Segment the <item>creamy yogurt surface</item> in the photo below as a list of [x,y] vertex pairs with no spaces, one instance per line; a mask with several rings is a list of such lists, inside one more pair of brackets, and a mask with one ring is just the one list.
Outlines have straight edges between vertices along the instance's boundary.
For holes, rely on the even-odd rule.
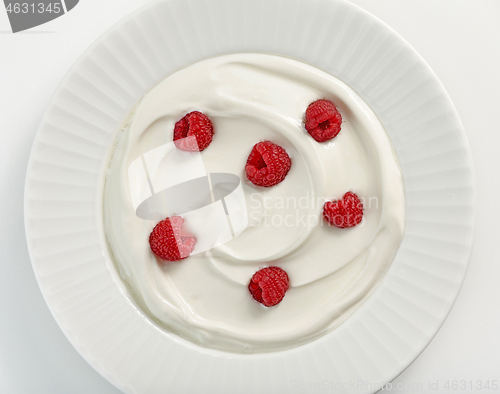
[[[146,314],[166,330],[205,347],[239,353],[271,352],[302,345],[330,332],[348,318],[374,290],[393,260],[403,236],[405,224],[405,201],[403,181],[397,157],[389,138],[380,122],[365,102],[349,87],[334,77],[309,65],[283,57],[261,54],[232,54],[201,61],[174,73],[158,84],[139,101],[118,136],[107,174],[104,192],[104,225],[110,251],[122,277],[129,285],[133,296]],[[142,219],[136,214],[130,191],[128,168],[135,160],[150,151],[172,141],[174,124],[187,113],[196,109],[212,119],[215,132],[212,144],[200,154],[207,173],[231,173],[241,178],[248,219],[247,228],[231,240],[204,252],[195,252],[185,260],[166,264],[153,255],[149,246],[149,235],[158,221]],[[292,167],[284,181],[270,188],[260,188],[250,183],[245,176],[245,164],[252,147],[261,140],[268,140],[283,147],[291,157]],[[327,143],[317,143],[304,129],[303,118],[307,105],[321,97],[336,103],[343,119],[342,132]],[[253,299],[247,287],[253,273],[264,266],[279,266],[289,274],[290,288],[281,303],[268,309]],[[349,190],[357,194],[365,205],[362,224],[344,230],[328,226],[322,216],[324,201],[340,199]],[[186,219],[185,227],[199,240],[203,237],[203,229],[190,226]]]

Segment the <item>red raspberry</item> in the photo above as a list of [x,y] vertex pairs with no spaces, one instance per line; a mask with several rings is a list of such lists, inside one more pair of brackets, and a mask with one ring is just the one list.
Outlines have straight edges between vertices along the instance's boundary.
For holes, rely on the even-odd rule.
[[363,205],[358,196],[354,193],[349,191],[343,197],[340,201],[325,202],[324,206],[323,215],[326,221],[331,225],[340,228],[347,228],[356,226],[362,221],[363,215]]
[[341,129],[342,118],[341,115],[334,104],[330,101],[325,99],[319,99],[308,106],[305,116],[305,127],[309,134],[318,142],[324,142],[329,140],[338,135]]
[[245,168],[248,179],[255,185],[265,187],[270,187],[282,182],[289,171],[291,167],[291,159],[285,150],[281,147],[269,141],[264,141],[256,144],[253,148],[247,160],[246,166]]
[[174,129],[173,140],[177,148],[185,151],[194,152],[202,151],[208,147],[212,140],[214,134],[212,122],[206,115],[198,111],[194,111],[189,113],[176,123]]
[[251,294],[255,300],[263,304],[264,306],[269,307],[274,306],[281,302],[285,294],[289,287],[289,278],[286,272],[282,269],[275,266],[262,268],[253,275],[248,287]]
[[149,241],[152,252],[163,260],[176,261],[187,258],[192,252],[197,241],[195,237],[191,236],[187,236],[182,233],[182,226],[184,222],[183,218],[179,216],[174,216],[161,221],[155,226],[150,235]]

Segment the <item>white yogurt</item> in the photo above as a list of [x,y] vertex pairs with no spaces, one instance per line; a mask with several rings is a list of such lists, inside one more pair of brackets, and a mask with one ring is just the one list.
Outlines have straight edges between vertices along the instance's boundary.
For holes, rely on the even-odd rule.
[[[110,249],[123,278],[144,310],[167,330],[203,346],[227,351],[249,353],[274,351],[302,345],[331,331],[348,318],[372,292],[392,262],[403,236],[405,224],[405,202],[403,181],[397,157],[388,136],[374,113],[354,91],[334,77],[304,63],[278,56],[259,54],[233,54],[201,61],[167,77],[140,100],[123,130],[118,136],[106,180],[104,199],[104,226]],[[211,117],[215,131],[212,143],[201,155],[206,171],[212,173],[232,173],[241,177],[248,211],[249,225],[245,231],[232,240],[207,252],[196,254],[179,263],[161,264],[151,252],[148,241],[150,232],[157,222],[141,219],[135,213],[130,196],[127,172],[129,165],[144,153],[171,141],[175,122],[194,109]],[[262,140],[270,140],[286,149],[292,160],[292,168],[282,183],[270,188],[258,188],[246,180],[244,166],[253,145]],[[276,307],[266,308],[252,299],[247,287],[252,275],[259,267],[277,265],[288,272],[291,287],[282,302]],[[319,98],[333,100],[343,117],[342,132],[327,143],[317,143],[303,128],[303,117],[307,105]],[[364,201],[364,219],[361,225],[348,229],[330,228],[322,218],[323,201],[341,198],[350,189]],[[199,239],[203,233],[186,222],[186,227]]]

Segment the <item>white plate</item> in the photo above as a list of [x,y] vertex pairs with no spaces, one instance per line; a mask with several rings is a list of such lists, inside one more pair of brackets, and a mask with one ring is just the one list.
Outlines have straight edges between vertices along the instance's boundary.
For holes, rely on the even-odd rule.
[[[97,371],[126,393],[261,392],[285,393],[308,387],[339,392],[372,392],[401,373],[431,341],[452,307],[464,278],[472,247],[474,228],[474,179],[470,152],[458,115],[440,82],[421,58],[401,37],[363,10],[341,0],[246,0],[242,1],[196,0],[161,0],[150,3],[113,27],[85,52],[66,77],[49,106],[36,137],[29,162],[25,193],[25,222],[30,255],[40,288],[54,317],[72,344]],[[339,328],[312,343],[288,351],[255,355],[237,355],[200,348],[158,328],[133,305],[109,258],[103,233],[101,213],[104,170],[117,128],[134,103],[157,82],[183,66],[208,57],[235,52],[264,52],[292,57],[329,72],[354,88],[377,114],[390,135],[401,162],[405,182],[407,206],[407,227],[404,240],[390,269],[372,296]]]

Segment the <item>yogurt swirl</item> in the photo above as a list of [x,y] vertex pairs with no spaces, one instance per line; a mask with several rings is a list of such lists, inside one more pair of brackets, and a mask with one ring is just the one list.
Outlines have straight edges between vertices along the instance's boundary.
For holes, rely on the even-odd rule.
[[[389,138],[380,122],[368,106],[351,88],[332,76],[304,63],[278,56],[261,54],[232,54],[201,61],[168,76],[139,101],[117,138],[107,175],[104,193],[104,226],[110,250],[122,277],[130,286],[133,295],[145,313],[166,330],[205,347],[239,353],[250,353],[276,351],[304,344],[330,332],[348,318],[373,291],[392,262],[403,236],[405,224],[405,202],[403,181],[397,157]],[[216,133],[211,145],[200,154],[207,172],[236,174],[242,179],[249,220],[248,228],[234,239],[207,252],[195,254],[179,263],[161,264],[149,249],[148,237],[157,221],[141,219],[136,214],[130,197],[127,170],[132,162],[146,152],[171,141],[175,122],[194,109],[210,116]],[[271,188],[258,188],[246,180],[244,172],[245,162],[253,145],[262,140],[270,140],[286,149],[292,160],[292,168],[283,182]],[[342,132],[329,142],[319,144],[308,135],[303,126],[303,116],[308,104],[319,98],[327,98],[336,104],[343,117]],[[275,264],[288,272],[291,287],[282,302],[276,307],[266,308],[254,301],[247,289],[252,274],[260,268]],[[363,222],[355,228],[341,229],[328,226],[322,218],[323,201],[341,198],[348,189],[354,192],[363,200],[365,208]],[[189,231],[199,238],[202,232],[186,223]]]

